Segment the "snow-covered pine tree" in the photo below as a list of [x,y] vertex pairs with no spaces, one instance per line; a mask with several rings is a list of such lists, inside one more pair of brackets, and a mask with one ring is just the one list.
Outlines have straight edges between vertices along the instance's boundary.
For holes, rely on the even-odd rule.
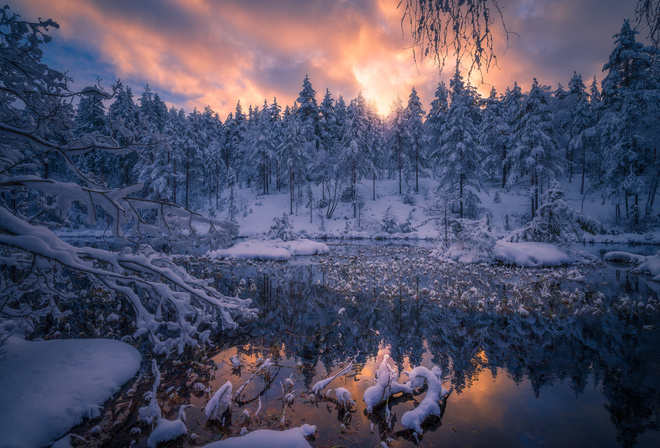
[[428,167],[427,160],[427,145],[423,120],[425,113],[416,90],[413,86],[405,110],[405,121],[406,147],[408,151],[407,159],[411,161],[414,174],[415,186],[415,192],[419,192],[419,183],[420,171],[423,176],[423,170]]
[[574,154],[569,143],[571,138],[571,123],[572,119],[569,105],[567,101],[568,93],[560,83],[557,88],[549,98],[549,103],[552,120],[553,134],[557,149],[563,156],[563,160],[558,160],[558,162],[563,168],[563,172],[567,174],[567,180],[571,184],[574,170]]
[[336,161],[339,144],[339,131],[335,109],[335,102],[327,88],[326,93],[319,107],[319,149],[317,155],[313,160],[313,168],[316,172],[317,182],[321,184],[322,196],[320,207],[327,207],[326,189],[326,185],[334,176],[333,167],[336,167]]
[[515,144],[515,132],[521,112],[525,96],[516,81],[511,89],[507,88],[503,97],[503,115],[507,130],[505,134],[507,145],[507,152],[504,156],[504,160],[502,164],[502,188],[507,186],[510,169],[510,162],[508,154],[513,148]]
[[238,100],[234,113],[230,113],[224,123],[225,134],[225,139],[222,146],[223,152],[223,158],[227,171],[231,166],[237,174],[243,165],[240,149],[247,130],[247,120],[243,112],[240,101]]
[[442,146],[438,157],[439,163],[436,169],[442,190],[458,192],[458,210],[459,218],[465,218],[466,203],[470,205],[467,215],[476,218],[476,205],[479,201],[476,192],[481,191],[486,174],[482,167],[485,152],[478,140],[479,110],[475,90],[469,85],[464,84],[462,75],[457,69],[450,83],[451,93],[451,103],[447,116],[445,131],[442,137]]
[[167,189],[171,191],[172,197],[172,203],[178,204],[181,196],[179,190],[186,180],[183,171],[185,155],[184,151],[186,138],[186,129],[187,125],[186,121],[185,112],[183,109],[178,110],[173,107],[169,111],[166,121],[164,134],[170,146],[168,165],[168,171],[165,179]]
[[289,186],[290,198],[290,214],[293,214],[295,187],[297,180],[307,169],[307,152],[304,148],[308,142],[301,134],[300,123],[296,118],[295,113],[292,113],[288,105],[285,110],[283,122],[283,135],[281,143],[277,150],[277,157],[279,161],[279,165],[283,168],[280,174],[289,178],[282,181]]
[[581,76],[575,72],[569,83],[569,90],[566,99],[571,118],[571,122],[568,130],[569,134],[569,142],[570,150],[580,167],[581,175],[581,183],[580,194],[584,194],[585,181],[587,168],[587,160],[590,159],[589,154],[593,152],[594,146],[594,136],[591,130],[595,123],[593,110],[589,102],[589,96]]
[[427,137],[429,157],[431,165],[434,169],[438,162],[437,158],[440,154],[440,149],[442,146],[442,136],[445,132],[446,116],[449,109],[449,92],[444,82],[440,82],[435,92],[435,96],[431,103],[431,108],[424,124]]
[[[122,146],[129,145],[137,140],[138,114],[138,109],[133,100],[133,94],[130,87],[125,87],[119,79],[114,87],[115,95],[114,102],[109,106],[108,111],[109,125],[112,137]],[[128,185],[134,183],[135,179],[131,168],[137,163],[138,155],[136,151],[132,151],[127,154],[118,155],[113,165],[108,166],[108,184],[116,188],[120,185]]]
[[390,165],[398,174],[399,195],[403,194],[402,186],[404,167],[406,163],[404,151],[404,146],[406,137],[405,130],[405,111],[400,97],[398,95],[390,107],[390,112],[388,116],[385,135],[387,148],[389,153]]
[[542,191],[543,182],[551,183],[561,171],[556,143],[553,137],[552,119],[548,102],[548,89],[541,87],[535,78],[532,87],[523,104],[515,133],[516,146],[508,153],[508,160],[511,171],[506,186],[512,186],[517,182],[525,178],[529,179],[531,216],[533,218],[539,206],[539,198]]
[[576,242],[584,242],[584,233],[603,233],[604,229],[600,223],[587,215],[569,206],[564,199],[564,192],[560,185],[557,181],[552,181],[551,185],[540,197],[541,204],[531,222],[522,228],[513,232],[506,240],[510,242],[542,242],[571,248]]
[[350,196],[353,207],[353,217],[357,218],[358,205],[364,203],[364,198],[360,197],[357,186],[359,181],[363,175],[370,173],[373,169],[371,162],[367,156],[367,135],[369,131],[369,125],[366,101],[361,91],[357,97],[350,102],[347,112],[346,132],[343,137],[340,158],[339,167],[344,169],[346,178],[350,179]]
[[384,135],[383,122],[376,105],[375,100],[371,100],[367,106],[367,113],[368,123],[366,147],[371,166],[372,176],[372,200],[376,201],[376,179],[381,176],[381,172],[384,162]]
[[[77,138],[87,134],[106,135],[109,133],[107,126],[107,119],[102,96],[95,93],[95,91],[90,91],[89,93],[81,95],[76,112],[74,134]],[[107,176],[112,172],[111,168],[112,157],[104,151],[100,150],[93,150],[83,156],[81,162],[81,167],[90,175],[94,176],[100,181],[107,185],[108,181]]]
[[207,105],[201,115],[201,124],[202,132],[200,136],[206,140],[203,146],[201,156],[203,176],[208,181],[201,183],[206,189],[208,200],[208,207],[209,211],[214,213],[219,210],[220,206],[219,200],[226,174],[224,165],[222,162],[222,146],[224,142],[223,125],[218,115]]
[[484,106],[482,116],[482,120],[479,128],[480,142],[486,153],[485,166],[491,178],[495,179],[500,178],[502,187],[504,187],[506,182],[507,167],[506,162],[507,153],[510,143],[510,135],[511,131],[508,122],[505,117],[503,101],[498,96],[494,87],[493,87],[488,98],[483,101]]
[[[620,33],[614,35],[615,47],[603,69],[607,74],[602,82],[603,112],[598,125],[601,137],[603,155],[602,160],[603,182],[607,196],[614,202],[617,221],[622,217],[621,206],[625,204],[626,218],[631,225],[638,226],[640,218],[640,196],[646,192],[645,185],[655,173],[650,173],[649,168],[654,165],[652,145],[656,142],[647,141],[646,129],[657,125],[657,122],[652,124],[647,120],[657,117],[658,99],[658,87],[652,74],[652,50],[637,42],[635,37],[638,32],[632,29],[628,20],[623,23]],[[633,203],[628,202],[632,196]]]

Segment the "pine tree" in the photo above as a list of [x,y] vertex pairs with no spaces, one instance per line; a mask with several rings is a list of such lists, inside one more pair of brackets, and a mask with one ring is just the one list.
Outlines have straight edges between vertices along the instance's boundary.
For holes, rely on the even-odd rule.
[[282,141],[277,150],[277,156],[280,161],[280,165],[286,169],[286,173],[282,172],[282,176],[287,175],[290,195],[290,214],[293,214],[293,210],[295,186],[302,174],[307,169],[307,153],[304,148],[306,143],[305,139],[301,134],[300,123],[287,105],[284,116],[283,125],[283,136]]
[[553,136],[552,120],[548,103],[548,97],[547,88],[542,88],[535,78],[532,87],[523,104],[521,113],[515,133],[515,140],[517,144],[508,155],[508,159],[511,169],[507,186],[511,186],[520,179],[527,177],[530,183],[530,195],[531,215],[533,219],[539,206],[539,197],[542,192],[543,181],[550,183],[561,171],[558,161],[557,146]]
[[415,179],[415,192],[419,192],[419,181],[420,171],[427,166],[426,153],[427,146],[425,136],[423,119],[425,112],[422,108],[421,102],[414,87],[413,86],[405,112],[405,120],[406,146],[409,152],[408,159],[411,160],[413,166]]
[[386,144],[389,150],[390,159],[394,168],[398,173],[399,195],[403,194],[402,187],[402,182],[404,167],[406,163],[404,159],[404,146],[406,137],[405,128],[405,113],[401,99],[398,95],[390,107],[390,113],[388,117],[386,129]]
[[427,138],[430,162],[434,168],[438,163],[438,158],[440,154],[440,149],[442,146],[442,136],[445,132],[446,118],[449,108],[449,92],[443,81],[437,87],[434,98],[431,103],[431,108],[424,124]]
[[593,112],[582,76],[575,72],[569,83],[569,91],[566,98],[571,118],[571,122],[569,128],[569,145],[570,149],[573,154],[579,154],[579,163],[581,167],[581,186],[580,193],[584,194],[585,179],[587,169],[588,151],[593,150],[593,137],[590,130],[595,124]]
[[358,208],[358,204],[363,203],[364,199],[360,197],[357,187],[358,183],[362,176],[369,173],[373,168],[367,156],[367,135],[369,131],[369,127],[366,100],[360,91],[357,97],[351,101],[347,111],[347,120],[345,128],[346,132],[343,137],[339,166],[350,172],[347,176],[350,180],[350,195],[353,206],[353,218],[357,217]]
[[[81,95],[76,112],[74,134],[77,138],[88,134],[99,135],[104,135],[108,134],[106,114],[104,105],[100,96],[93,93]],[[112,169],[111,164],[115,157],[105,151],[93,149],[82,157],[81,164],[81,168],[100,182],[108,186],[108,181],[107,176],[112,173]]]
[[507,169],[506,161],[508,149],[510,145],[510,136],[511,130],[505,116],[504,105],[503,101],[499,99],[495,88],[493,87],[488,98],[483,101],[484,106],[481,124],[479,129],[480,143],[486,152],[485,167],[490,168],[489,175],[493,178],[501,178],[501,185],[503,189],[506,183]]
[[[124,87],[123,83],[119,79],[115,86],[115,100],[110,106],[108,110],[109,124],[113,138],[122,146],[126,146],[137,140],[138,116],[138,109],[133,100],[133,94],[130,87]],[[109,182],[112,185],[116,187],[120,185],[129,185],[135,182],[131,168],[138,162],[138,155],[136,151],[132,151],[127,154],[118,155],[114,164],[109,168],[113,175]]]
[[450,83],[451,93],[451,103],[447,116],[446,128],[442,138],[442,145],[439,156],[440,163],[437,167],[441,188],[446,191],[458,192],[458,208],[459,218],[463,218],[465,213],[465,202],[472,204],[468,213],[476,218],[476,205],[478,201],[476,194],[482,188],[485,175],[482,165],[484,151],[478,140],[478,106],[474,89],[469,85],[465,85],[460,73],[457,69]]
[[[655,173],[649,173],[648,168],[653,165],[651,143],[644,137],[644,128],[650,125],[647,121],[657,110],[657,101],[646,101],[651,96],[657,97],[657,86],[653,82],[652,70],[651,51],[636,41],[635,36],[639,32],[632,30],[629,23],[626,19],[620,32],[614,36],[615,47],[603,69],[607,74],[602,83],[602,89],[604,112],[599,122],[599,127],[602,137],[603,152],[602,163],[603,181],[608,197],[614,200],[617,220],[621,217],[621,202],[625,203],[626,218],[634,227],[639,223],[640,213],[639,196],[645,192],[645,185]],[[631,208],[628,200],[632,196],[634,201]]]

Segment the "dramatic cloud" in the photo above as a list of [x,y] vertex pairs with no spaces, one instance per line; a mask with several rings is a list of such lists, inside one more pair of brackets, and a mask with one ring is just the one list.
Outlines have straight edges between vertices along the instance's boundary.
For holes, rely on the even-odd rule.
[[[79,84],[87,84],[101,77],[107,86],[118,77],[135,89],[137,96],[146,83],[168,102],[189,111],[209,105],[223,116],[230,112],[239,99],[246,110],[248,104],[258,105],[277,97],[279,104],[292,104],[298,96],[304,76],[309,75],[320,101],[327,87],[336,99],[340,94],[348,101],[362,91],[366,98],[375,99],[381,112],[386,113],[391,102],[398,94],[405,102],[413,85],[417,89],[427,109],[440,78],[437,68],[425,63],[414,65],[410,39],[402,34],[397,0],[145,0],[24,0],[11,8],[25,19],[54,18],[62,27],[52,33],[55,40],[46,51],[49,63],[70,73]],[[500,93],[515,80],[527,89],[535,76],[543,84],[567,83],[575,69],[588,81],[594,75],[598,75],[612,48],[612,35],[618,31],[624,18],[633,16],[634,3],[615,0],[560,0],[549,2],[538,0],[504,0],[506,27],[518,35],[510,35],[508,50],[502,28],[497,26],[499,67],[484,75],[487,85],[480,85],[480,91],[486,95],[493,84]],[[448,69],[441,77],[447,82],[450,74]],[[481,82],[475,74],[473,82]]]

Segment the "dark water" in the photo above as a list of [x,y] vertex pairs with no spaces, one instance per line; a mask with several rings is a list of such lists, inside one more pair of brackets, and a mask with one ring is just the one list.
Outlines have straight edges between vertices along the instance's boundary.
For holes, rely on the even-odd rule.
[[[581,447],[660,446],[660,342],[657,285],[627,271],[620,265],[589,265],[552,269],[526,269],[480,265],[468,266],[445,264],[429,257],[429,247],[369,246],[360,244],[333,246],[331,256],[300,258],[288,263],[222,261],[194,263],[190,268],[215,279],[220,291],[241,290],[242,297],[251,297],[260,312],[260,320],[243,325],[241,332],[220,337],[221,350],[212,356],[215,365],[208,382],[213,392],[229,379],[236,389],[250,380],[224,425],[200,425],[190,430],[206,440],[217,440],[227,435],[238,435],[242,427],[281,429],[306,423],[318,426],[313,446],[379,446],[383,440],[391,446],[577,446]],[[385,355],[398,372],[420,365],[443,368],[443,386],[452,391],[444,404],[443,416],[426,422],[418,441],[398,423],[404,412],[415,407],[424,398],[424,391],[395,399],[369,415],[362,397]],[[314,400],[310,391],[316,382],[354,362],[352,371],[329,384],[327,397]],[[190,421],[206,421],[202,411],[209,396],[191,395]],[[353,394],[355,405],[346,410],[339,406],[333,389],[343,386]],[[292,382],[293,403],[285,405],[286,378]],[[251,377],[265,358],[270,358],[274,365]],[[230,357],[240,354],[243,366],[234,370]]]

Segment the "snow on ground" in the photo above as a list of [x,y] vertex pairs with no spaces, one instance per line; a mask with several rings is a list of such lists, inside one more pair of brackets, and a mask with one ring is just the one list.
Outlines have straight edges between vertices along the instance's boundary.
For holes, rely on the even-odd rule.
[[[372,183],[366,180],[359,184],[359,192],[364,198],[364,207],[358,217],[353,217],[353,207],[347,203],[340,203],[331,219],[325,219],[325,209],[313,208],[311,224],[309,208],[299,205],[289,217],[294,232],[308,238],[382,238],[433,239],[438,238],[440,221],[432,219],[425,211],[434,201],[434,192],[439,184],[433,179],[420,179],[420,191],[412,194],[415,204],[404,204],[406,185],[402,186],[404,194],[398,194],[398,180],[383,179],[376,182],[376,201],[373,200]],[[527,221],[522,217],[529,213],[530,203],[527,185],[522,184],[507,191],[492,183],[486,189],[479,193],[481,216],[489,212],[495,233],[500,239],[507,233],[523,226]],[[286,189],[263,196],[248,188],[240,188],[237,194],[240,212],[236,218],[240,237],[251,238],[267,233],[275,217],[281,217],[283,212],[289,214],[289,193]],[[603,205],[600,192],[591,192],[588,180],[585,186],[586,195],[580,195],[580,182],[574,179],[572,184],[562,178],[561,185],[565,193],[565,201],[574,208],[601,222],[607,227],[616,227],[614,220],[614,206],[608,201]],[[586,236],[587,242],[603,242],[660,244],[660,228],[640,234],[621,233],[614,235]],[[389,206],[398,223],[403,224],[410,219],[411,232],[386,233],[381,224]],[[320,186],[312,186],[315,202],[321,198]],[[660,211],[660,201],[656,201],[655,215]],[[223,210],[217,216],[226,218],[227,211]]]
[[621,261],[638,264],[637,270],[649,273],[653,278],[654,281],[660,281],[660,251],[658,251],[656,255],[645,256],[621,251],[613,251],[604,255],[604,260],[617,261]]
[[243,436],[230,438],[215,442],[204,446],[204,448],[252,448],[257,447],[280,448],[309,448],[311,446],[304,437],[315,435],[316,430],[316,426],[305,424],[300,427],[297,427],[282,431],[265,430],[265,429],[254,431]]
[[575,258],[556,246],[551,244],[536,242],[528,242],[512,243],[501,240],[496,242],[493,252],[493,259],[508,264],[525,267],[557,266],[574,263]]
[[135,348],[123,342],[105,339],[75,340],[27,341],[13,335],[0,345],[0,432],[1,446],[9,448],[31,448],[44,446],[60,438],[85,418],[98,416],[100,406],[115,393],[119,387],[133,377],[140,367],[141,356]]
[[227,249],[222,249],[208,252],[209,257],[220,258],[245,259],[261,260],[282,261],[288,260],[293,256],[302,256],[329,253],[329,249],[327,245],[306,239],[295,241],[272,240],[264,241],[256,240],[239,241],[233,246]]

